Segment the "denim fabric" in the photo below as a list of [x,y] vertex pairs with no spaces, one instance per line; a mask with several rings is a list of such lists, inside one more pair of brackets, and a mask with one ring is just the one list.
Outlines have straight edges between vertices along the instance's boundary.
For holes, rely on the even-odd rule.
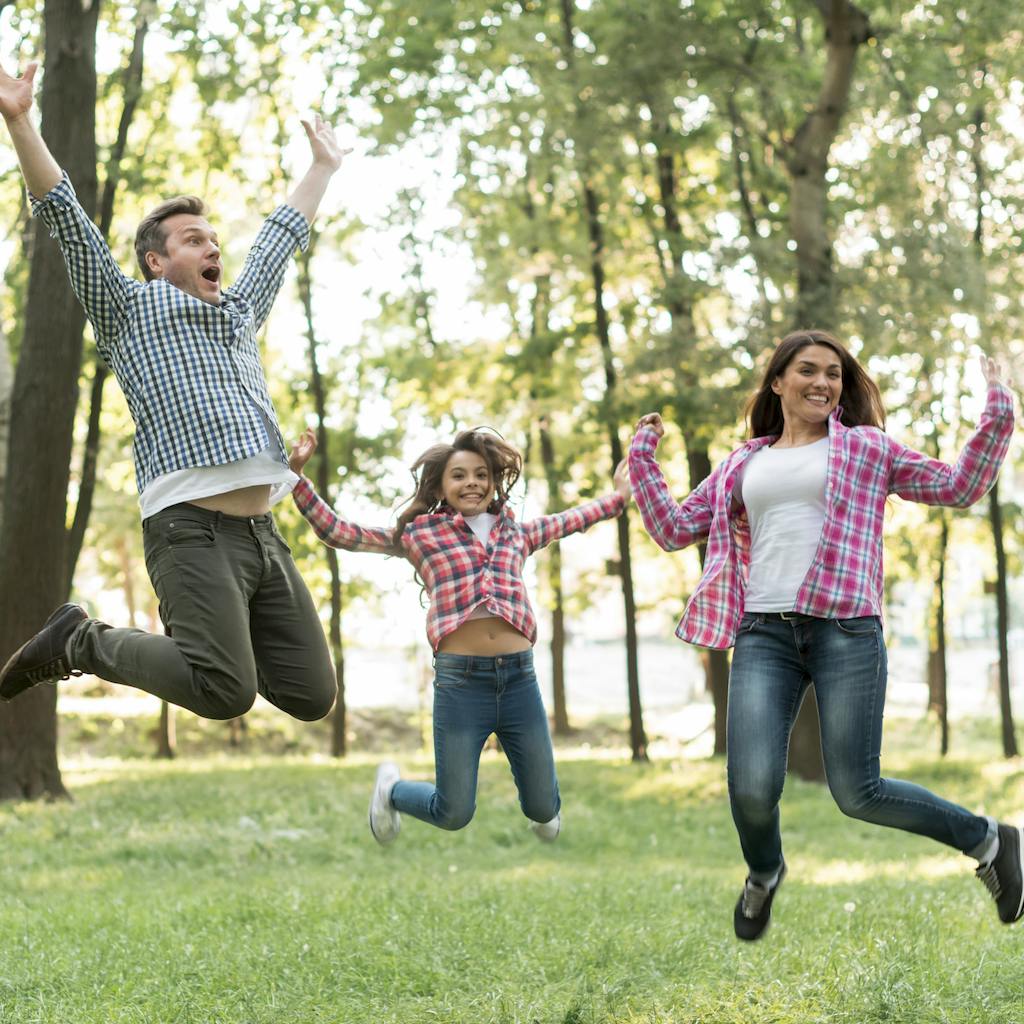
[[969,854],[984,843],[990,831],[990,822],[911,783],[880,778],[879,764],[888,662],[879,618],[872,616],[830,620],[797,614],[786,620],[768,614],[746,613],[740,622],[730,676],[728,707],[728,786],[732,811],[745,859],[753,875],[765,877],[775,872],[783,861],[778,806],[783,789],[790,733],[805,688],[813,682],[818,703],[824,761],[829,788],[840,809],[851,817],[927,836]]
[[560,799],[547,718],[534,671],[532,650],[495,657],[484,657],[436,653],[433,716],[436,784],[401,780],[395,784],[390,800],[397,810],[444,829],[455,830],[465,827],[474,816],[479,762],[484,743],[492,733],[496,734],[510,763],[523,812],[531,821],[548,822],[560,811]]
[[253,517],[232,516],[181,503],[155,514],[144,521],[144,556],[168,636],[154,635],[135,628],[116,628],[89,618],[73,633],[67,648],[73,667],[111,681],[134,686],[210,719],[230,719],[247,713],[258,692],[271,703],[301,721],[323,718],[333,706],[337,689],[334,668],[314,602],[270,513]]

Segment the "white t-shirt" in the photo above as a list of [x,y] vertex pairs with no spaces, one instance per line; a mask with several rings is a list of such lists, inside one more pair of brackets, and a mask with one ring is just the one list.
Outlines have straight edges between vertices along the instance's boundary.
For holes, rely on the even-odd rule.
[[735,493],[745,507],[751,531],[749,578],[744,597],[744,611],[765,612],[792,611],[800,588],[812,562],[819,543],[826,514],[826,476],[829,444],[827,436],[816,442],[794,448],[762,447],[745,462]]
[[[143,520],[173,505],[262,484],[271,485],[270,506],[275,504],[291,493],[299,478],[281,458],[279,449],[272,441],[254,456],[226,464],[206,467],[192,467],[163,474],[153,479],[139,497],[141,516]],[[277,428],[260,409],[269,436],[272,440]]]
[[[471,529],[482,545],[487,548],[491,531],[498,517],[494,514],[488,513],[481,513],[472,516],[464,517],[465,522]],[[486,604],[481,604],[472,610],[467,620],[494,617],[493,613],[487,610]]]

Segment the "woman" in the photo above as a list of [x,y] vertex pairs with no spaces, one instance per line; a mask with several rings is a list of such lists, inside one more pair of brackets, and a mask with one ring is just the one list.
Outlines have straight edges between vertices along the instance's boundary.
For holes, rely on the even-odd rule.
[[994,360],[981,357],[989,392],[981,422],[953,467],[901,445],[883,432],[884,414],[878,388],[840,342],[825,331],[811,330],[792,333],[779,344],[747,409],[751,439],[731,453],[681,504],[672,499],[653,455],[664,428],[657,413],[641,418],[629,457],[632,488],[647,531],[667,551],[707,539],[705,570],[676,631],[682,640],[716,649],[735,645],[729,686],[727,771],[731,808],[749,874],[733,914],[738,938],[756,940],[769,924],[772,901],[786,873],[777,812],[785,775],[790,732],[806,685],[815,685],[827,779],[839,807],[850,816],[931,837],[979,860],[977,873],[995,898],[1001,920],[1010,924],[1024,913],[1021,830],[974,814],[911,783],[880,778],[879,765],[887,656],[881,630],[883,518],[888,494],[928,504],[967,507],[989,490],[1008,448],[1013,426],[1012,400]]

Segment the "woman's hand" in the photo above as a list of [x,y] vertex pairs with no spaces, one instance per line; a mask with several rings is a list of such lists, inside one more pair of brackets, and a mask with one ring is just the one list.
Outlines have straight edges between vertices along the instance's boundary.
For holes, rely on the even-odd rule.
[[980,366],[988,387],[999,385],[1010,386],[1011,383],[1009,379],[1003,380],[1002,367],[998,361],[984,353],[980,353]]
[[289,468],[298,475],[302,475],[303,469],[316,450],[317,444],[316,436],[312,428],[307,428],[297,441],[293,443],[289,460]]
[[622,459],[616,468],[613,475],[614,490],[621,495],[627,502],[631,496],[632,491],[629,474],[627,459]]
[[650,413],[641,417],[636,426],[636,431],[646,428],[654,431],[659,439],[664,436],[664,425],[660,414],[656,413]]

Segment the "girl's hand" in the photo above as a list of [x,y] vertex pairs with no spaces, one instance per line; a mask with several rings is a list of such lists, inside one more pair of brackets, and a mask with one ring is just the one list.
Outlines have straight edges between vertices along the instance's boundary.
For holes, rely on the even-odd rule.
[[632,492],[628,468],[628,459],[622,459],[614,471],[613,478],[614,490],[628,501],[631,496]]
[[659,439],[664,436],[664,425],[660,414],[656,413],[652,413],[641,417],[636,426],[636,431],[646,428],[654,431]]
[[298,475],[302,475],[303,469],[316,450],[317,444],[316,436],[311,428],[307,428],[297,441],[293,443],[289,460],[289,468]]

